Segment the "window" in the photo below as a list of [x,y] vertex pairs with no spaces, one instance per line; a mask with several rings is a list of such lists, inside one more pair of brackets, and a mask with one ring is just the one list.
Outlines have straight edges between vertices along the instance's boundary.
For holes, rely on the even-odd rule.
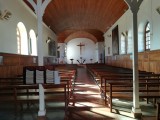
[[67,54],[67,44],[65,44],[64,56],[65,58]]
[[17,53],[20,54],[28,55],[28,42],[26,29],[23,23],[21,22],[19,22],[17,26]]
[[126,54],[127,52],[127,42],[126,44],[127,40],[126,42],[126,36],[123,32],[121,35],[121,54]]
[[128,32],[124,33],[124,31],[121,35],[121,54],[127,54],[127,36]]
[[127,54],[131,54],[133,51],[133,41],[132,32],[130,31],[127,32],[127,38],[126,36],[127,40]]
[[150,36],[150,23],[148,21],[145,28],[145,48],[146,52],[148,50],[150,50],[150,39],[151,41]]
[[29,51],[30,55],[35,55],[36,57],[37,53],[37,42],[36,35],[34,31],[35,30],[30,30],[29,35]]
[[20,31],[18,27],[17,28],[17,53],[20,54],[21,54],[21,40],[19,39],[21,39],[20,35]]

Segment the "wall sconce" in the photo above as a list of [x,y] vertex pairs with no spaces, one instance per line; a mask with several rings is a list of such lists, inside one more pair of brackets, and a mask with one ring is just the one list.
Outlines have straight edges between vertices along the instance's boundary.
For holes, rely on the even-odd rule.
[[160,5],[156,10],[160,15]]
[[47,44],[51,42],[51,38],[49,36],[48,39],[46,41]]
[[107,35],[107,37],[111,37],[111,33],[110,35]]
[[128,36],[128,31],[120,33],[125,37],[126,36]]
[[9,20],[12,15],[12,13],[10,11],[6,10],[3,11],[5,12],[1,12],[0,10],[0,19],[3,20]]
[[125,33],[124,32],[120,33],[124,36],[125,36]]
[[57,48],[57,51],[60,47],[59,45]]

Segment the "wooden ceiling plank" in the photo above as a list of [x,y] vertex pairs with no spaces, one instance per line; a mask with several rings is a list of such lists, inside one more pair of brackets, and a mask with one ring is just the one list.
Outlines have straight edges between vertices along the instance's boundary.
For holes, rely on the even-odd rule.
[[[77,30],[90,30],[95,31],[91,34],[95,34],[94,36],[100,37],[96,39],[100,40],[103,39],[103,34],[110,26],[124,14],[124,10],[127,10],[128,8],[127,4],[122,0],[52,0],[45,10],[45,15],[44,13],[43,19],[47,26],[51,26],[49,27],[58,35],[63,35],[58,37],[63,39],[74,32],[77,32]],[[24,0],[29,7],[31,6]],[[100,34],[96,31],[100,31],[102,34]],[[59,34],[62,33],[64,34]]]

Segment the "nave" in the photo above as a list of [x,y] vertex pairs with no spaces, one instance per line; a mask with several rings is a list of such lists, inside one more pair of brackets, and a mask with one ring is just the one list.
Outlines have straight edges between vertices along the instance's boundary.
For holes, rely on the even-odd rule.
[[[115,108],[115,112],[114,110],[111,114],[110,109],[110,108],[105,105],[103,97],[101,97],[100,88],[98,85],[98,83],[94,80],[93,76],[91,76],[85,67],[81,67],[77,69],[77,73],[78,73],[76,81],[74,94],[75,98],[75,106],[71,107],[69,107],[69,120],[85,120],[83,119],[90,120],[136,120],[138,119],[134,119],[131,113],[132,106],[132,102],[117,101],[116,98],[113,102],[116,107]],[[141,105],[142,113],[143,111],[141,120],[156,120],[156,108],[154,108],[152,104],[147,104],[146,106],[146,102],[142,101]],[[124,106],[125,104],[125,108]]]
[[[64,104],[62,103],[50,103],[46,105],[47,116],[47,120],[61,120],[65,119],[72,120],[119,120],[134,120],[131,113],[131,109],[132,105],[127,104],[130,106],[125,108],[121,106],[117,107],[119,111],[112,111],[114,112],[110,114],[109,107],[105,106],[104,101],[101,97],[99,87],[96,83],[94,79],[92,77],[88,72],[85,66],[81,66],[77,68],[77,77],[76,77],[72,101],[69,104],[66,116],[65,115],[64,108],[63,110]],[[28,107],[24,107],[23,110],[19,111],[19,112],[15,117],[14,106],[11,102],[10,104],[1,104],[0,111],[0,116],[1,120],[36,120],[37,118],[38,105],[37,104],[33,104]],[[156,120],[156,107],[155,109],[152,105],[148,105],[146,106],[145,104],[141,106],[142,108],[142,120]],[[119,101],[119,103],[115,102],[117,104],[122,105]]]

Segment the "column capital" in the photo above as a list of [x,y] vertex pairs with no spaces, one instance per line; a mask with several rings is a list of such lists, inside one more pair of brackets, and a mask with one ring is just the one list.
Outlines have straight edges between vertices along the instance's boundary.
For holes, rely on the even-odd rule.
[[128,5],[133,13],[134,15],[134,13],[138,13],[139,9],[140,6],[143,1],[144,0],[124,0]]
[[32,0],[27,0],[32,6],[34,9],[37,16],[39,15],[43,16],[45,10],[47,6],[51,1],[52,0],[44,0],[42,3],[42,0],[37,0],[37,4]]

